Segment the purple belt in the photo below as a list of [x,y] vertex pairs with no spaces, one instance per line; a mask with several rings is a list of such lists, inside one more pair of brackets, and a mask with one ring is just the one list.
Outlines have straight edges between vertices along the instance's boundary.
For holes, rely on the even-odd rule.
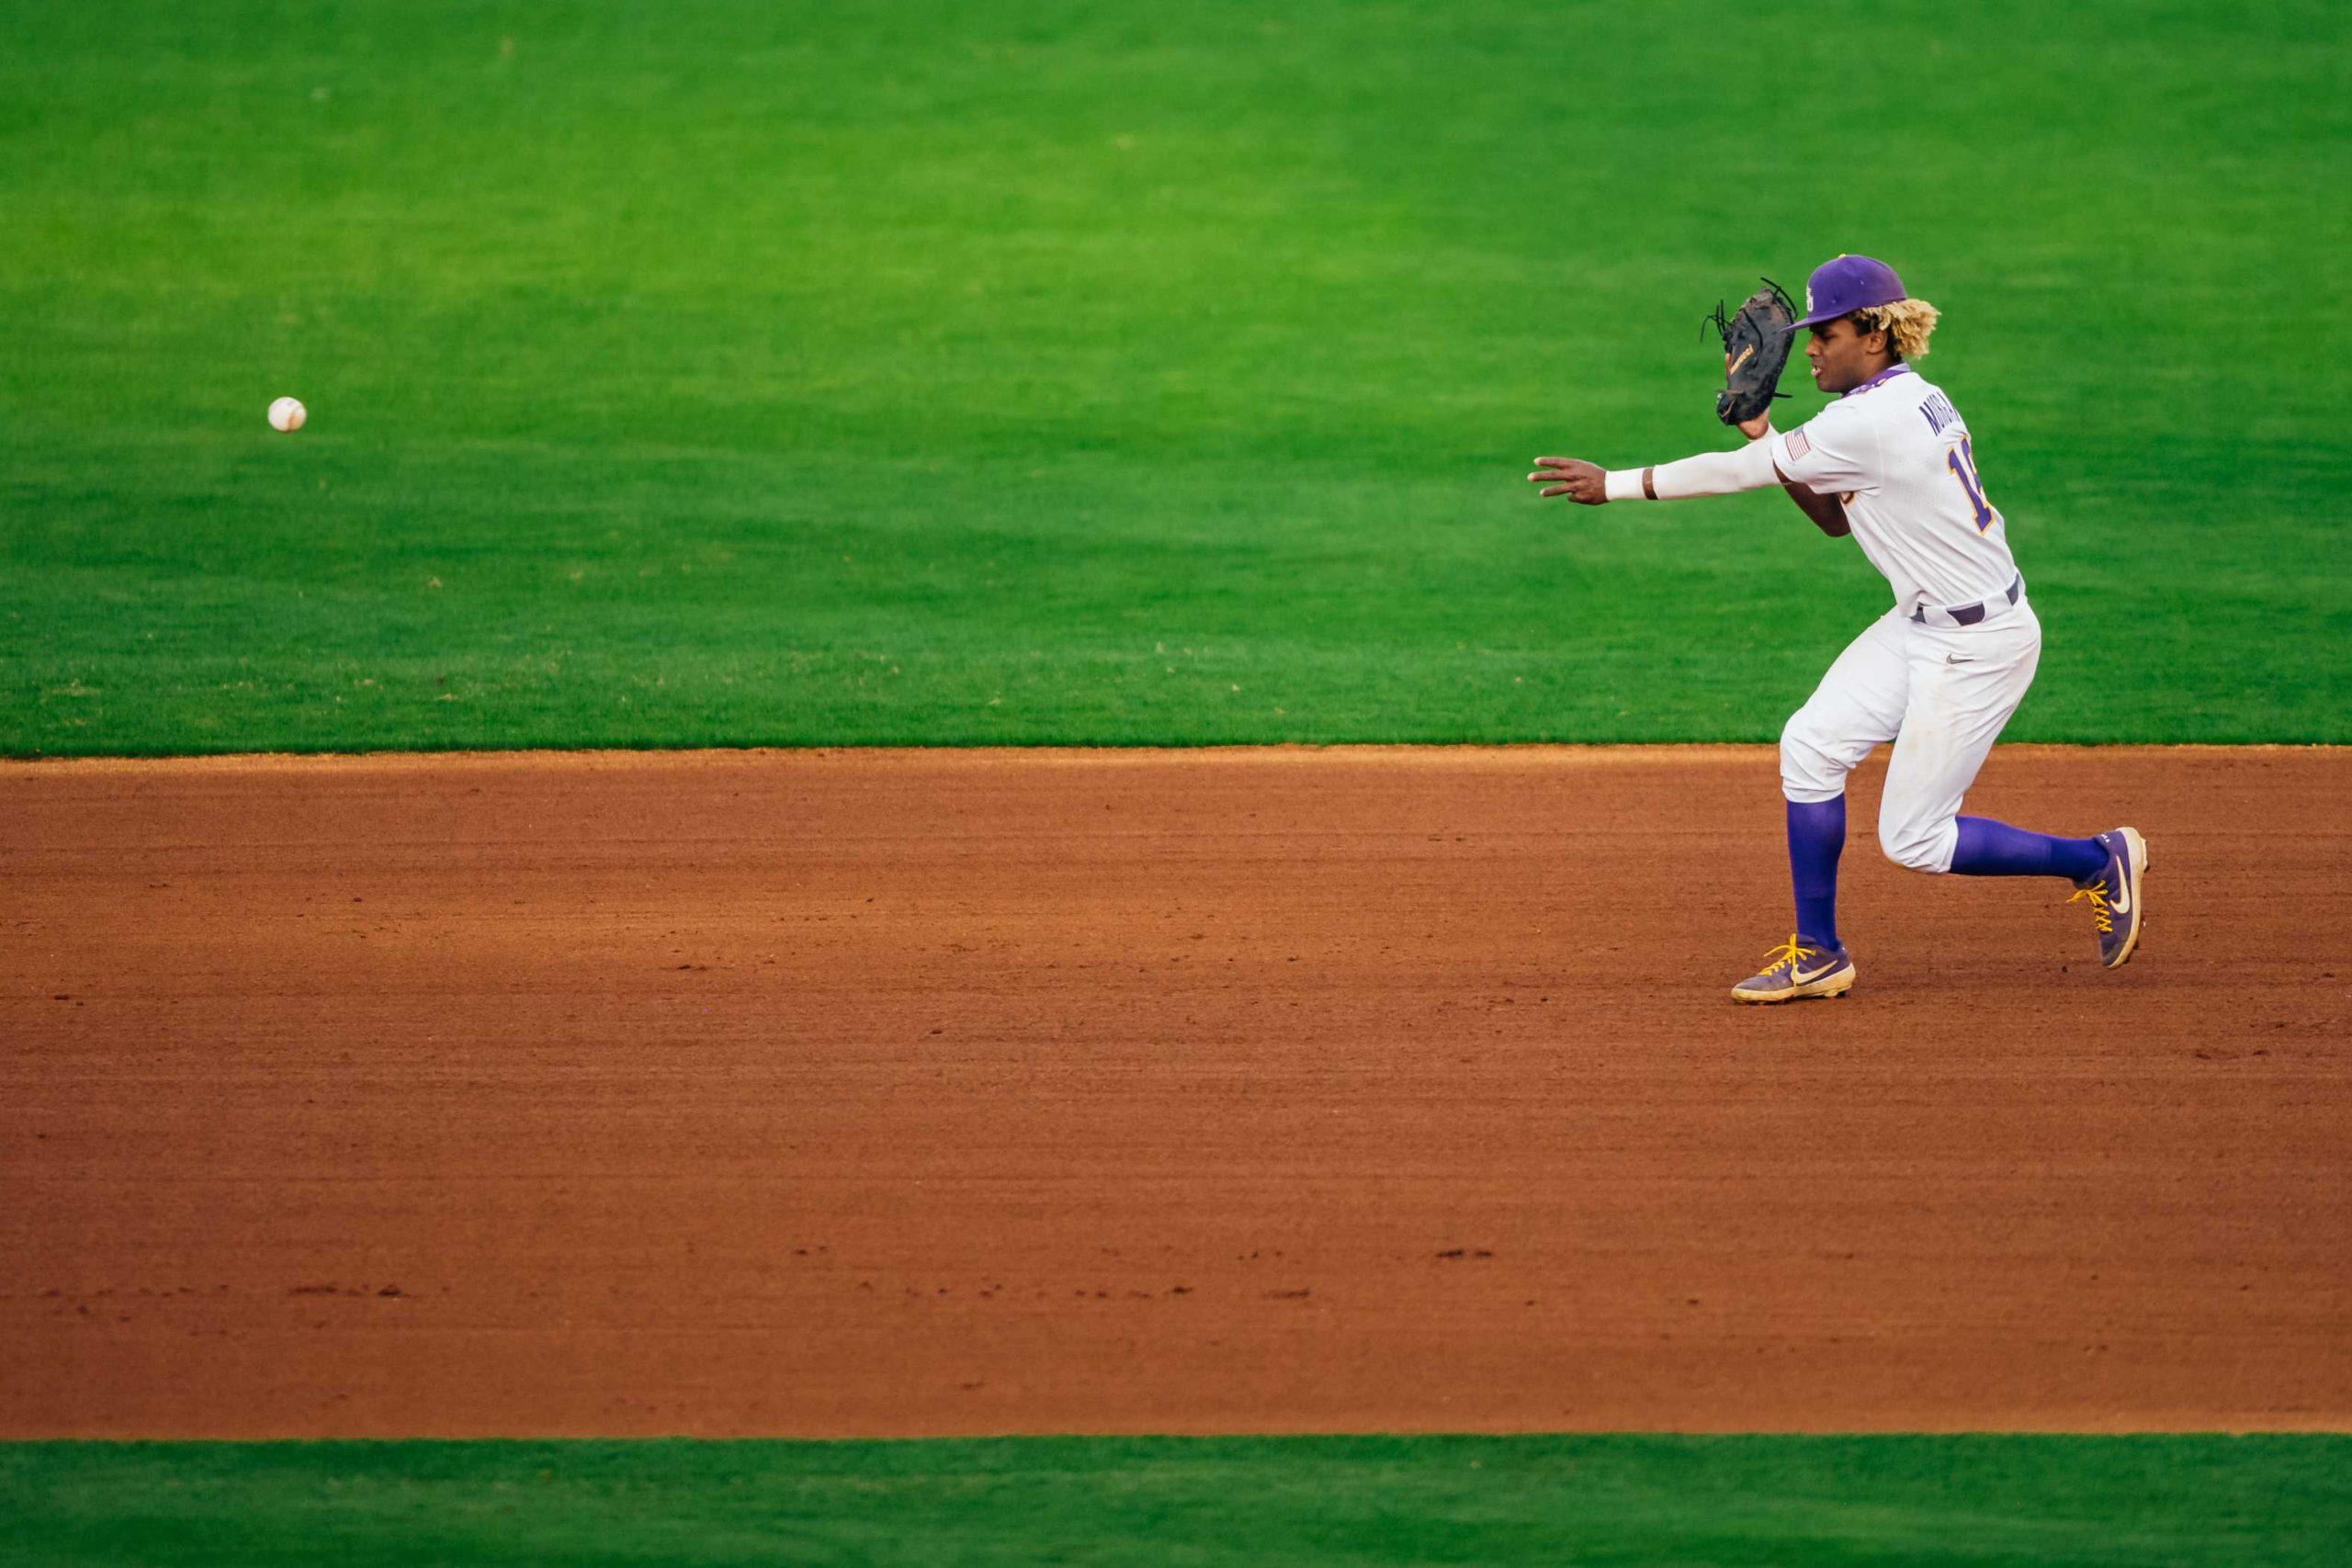
[[[1962,626],[1979,624],[2000,604],[1997,598],[1953,607],[1940,609],[1936,613],[1949,618],[1952,624]],[[2006,591],[2006,603],[2013,606],[2021,596],[2021,576],[2015,579]],[[1927,625],[1928,608],[1923,605],[1916,608],[1910,620]]]

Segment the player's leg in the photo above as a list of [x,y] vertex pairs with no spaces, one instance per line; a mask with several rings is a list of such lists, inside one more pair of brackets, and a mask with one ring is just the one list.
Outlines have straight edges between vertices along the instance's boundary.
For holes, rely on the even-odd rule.
[[1906,629],[1906,660],[1911,676],[1907,705],[1884,785],[1879,828],[1882,849],[1894,863],[1921,872],[1998,874],[1985,867],[2008,859],[2022,863],[2028,850],[2042,857],[2070,858],[2059,841],[1993,823],[1994,832],[1970,831],[1970,854],[1962,857],[1960,806],[1998,735],[2029,689],[2038,663],[2041,630],[2026,604],[1993,626],[1945,631],[1914,624]]
[[1894,736],[1905,708],[1907,679],[1899,623],[1891,615],[1871,625],[1841,653],[1802,709],[1791,717],[1781,732],[1781,756],[1787,840],[1795,905],[1795,936],[1768,957],[1765,968],[1734,988],[1734,998],[1745,1002],[1775,1002],[1846,993],[1856,973],[1838,933],[1835,915],[1837,871],[1845,835],[1846,776],[1872,748]]
[[1962,816],[1956,818],[1957,837],[1950,869],[1953,874],[1974,875],[2056,875],[2079,883],[2102,871],[2109,858],[2099,838],[2069,838],[2041,834],[1989,818]]
[[1872,624],[1839,655],[1804,705],[1785,723],[1779,746],[1797,934],[1830,949],[1840,945],[1835,919],[1837,870],[1845,837],[1847,776],[1873,748],[1897,736],[1908,701],[1909,680],[1901,620],[1890,614]]
[[2111,966],[2127,959],[2138,934],[2139,880],[2146,866],[2146,844],[2129,828],[2085,839],[2041,834],[1989,818],[1958,816],[1959,805],[1997,736],[2029,688],[2038,662],[2041,631],[2028,604],[1999,625],[1960,631],[1913,628],[1911,700],[1890,765],[1881,818],[1881,844],[1891,859],[1917,870],[1977,875],[2047,875],[2066,877],[2093,906],[2104,960]]

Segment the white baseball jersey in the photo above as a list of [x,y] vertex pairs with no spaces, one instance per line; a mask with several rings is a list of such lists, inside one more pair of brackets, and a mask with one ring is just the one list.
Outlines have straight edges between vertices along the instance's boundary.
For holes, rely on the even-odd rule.
[[[1785,479],[1841,499],[1854,538],[1895,591],[1896,604],[1848,647],[1783,730],[1781,749],[1783,792],[1792,802],[1822,801],[1843,793],[1848,773],[1878,744],[1895,742],[1882,793],[1880,838],[1890,858],[1924,872],[1949,871],[1958,840],[1956,811],[1997,737],[2030,686],[2042,637],[2007,547],[2002,517],[1983,496],[1967,427],[1944,394],[1900,362],[1833,402],[1798,430],[1770,434],[1736,451],[1705,453],[1653,468],[1608,471],[1603,493],[1608,501],[1674,500],[1760,489]],[[1959,614],[1913,618],[1923,607]]]
[[1818,492],[1841,496],[1855,541],[1894,588],[1897,610],[1906,616],[1921,605],[1945,607],[1984,601],[2004,593],[2019,574],[2006,541],[2003,517],[1986,500],[1976,472],[1969,430],[1945,393],[1900,362],[1827,405],[1806,424],[1773,437],[1770,456],[1781,474]]
[[[1896,607],[1855,640],[1782,731],[1783,791],[1792,800],[1824,799],[1842,791],[1845,774],[1875,745],[1893,739],[1896,750],[1882,791],[1880,839],[1890,858],[1924,872],[1948,871],[1957,844],[1956,813],[1992,745],[2032,682],[2041,632],[2030,604],[2000,602],[2019,575],[2006,541],[2003,518],[1983,495],[1967,426],[1942,391],[1900,363],[1831,403],[1807,424],[1771,439],[1773,461],[1781,474],[1817,491],[1841,495],[1856,542],[1894,587]],[[1964,628],[1921,625],[1909,618],[1922,605],[1945,608],[1989,601],[1996,613]]]

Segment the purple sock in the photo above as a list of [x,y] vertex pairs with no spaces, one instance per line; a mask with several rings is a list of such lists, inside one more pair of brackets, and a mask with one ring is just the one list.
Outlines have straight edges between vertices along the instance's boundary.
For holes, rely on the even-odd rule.
[[1954,874],[1976,875],[2059,875],[2079,882],[2098,874],[2108,863],[2108,851],[2095,840],[2058,838],[2028,831],[1992,819],[1961,817],[1958,820],[1958,841],[1951,869]]
[[1835,920],[1837,869],[1846,833],[1846,800],[1842,795],[1824,802],[1786,802],[1786,825],[1798,933],[1804,941],[1833,949],[1839,947]]

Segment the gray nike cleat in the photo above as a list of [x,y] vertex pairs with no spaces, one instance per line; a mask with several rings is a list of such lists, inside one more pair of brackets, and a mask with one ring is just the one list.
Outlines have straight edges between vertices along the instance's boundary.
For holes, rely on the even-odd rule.
[[1851,989],[1856,977],[1856,965],[1843,948],[1826,948],[1794,934],[1789,941],[1768,954],[1765,969],[1735,986],[1730,996],[1741,1003],[1779,1003],[1805,998],[1840,997]]
[[2131,958],[2137,945],[2144,913],[2143,878],[2149,863],[2149,849],[2143,836],[2128,825],[2097,836],[2097,840],[2108,852],[2108,863],[2098,875],[2081,884],[2067,902],[2086,901],[2090,904],[2098,939],[2101,962],[2108,968],[2120,967]]

